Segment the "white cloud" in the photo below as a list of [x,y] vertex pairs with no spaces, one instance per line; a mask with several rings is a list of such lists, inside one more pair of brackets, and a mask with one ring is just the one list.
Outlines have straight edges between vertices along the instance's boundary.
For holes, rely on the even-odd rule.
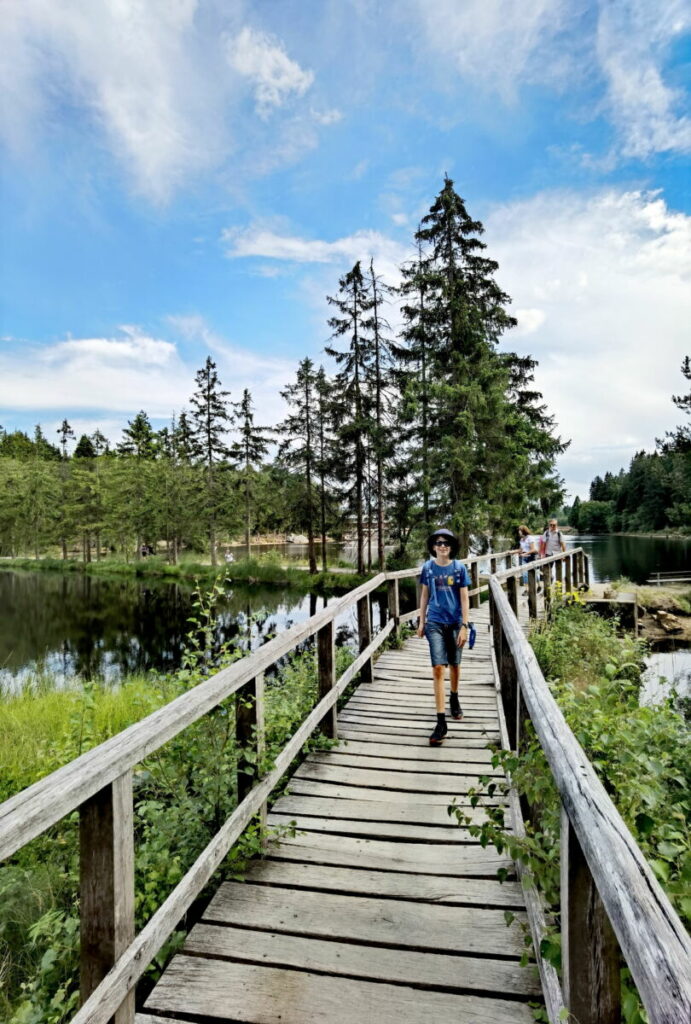
[[680,390],[680,363],[689,346],[687,325],[691,320],[691,216],[670,210],[659,194],[609,191],[590,196],[567,192],[540,194],[529,200],[497,207],[486,221],[489,252],[501,262],[497,278],[518,306],[519,330],[505,337],[505,345],[529,351],[540,361],[536,380],[565,437],[572,437],[572,445],[561,464],[571,490],[584,496],[594,473],[625,466],[637,448],[651,449],[655,440],[680,419],[669,398]]
[[136,192],[157,203],[164,203],[191,178],[228,164],[229,155],[236,155],[229,171],[241,174],[291,160],[316,144],[316,130],[337,120],[340,112],[328,108],[303,111],[309,130],[300,123],[284,126],[275,119],[261,131],[242,116],[242,102],[249,90],[262,117],[305,94],[315,77],[288,57],[281,42],[241,24],[247,0],[225,0],[222,6],[199,0],[68,0],[4,0],[0,28],[0,90],[7,101],[0,105],[0,137],[25,160],[34,145],[63,132],[72,149],[78,142],[91,147],[95,141],[114,155]]
[[311,113],[312,119],[319,124],[327,126],[340,122],[343,118],[343,112],[336,108],[333,108],[322,111],[312,110]]
[[26,344],[20,352],[16,350],[0,356],[0,405],[8,409],[51,409],[68,410],[104,409],[130,412],[145,408],[154,417],[167,417],[186,400],[190,390],[190,376],[178,356],[176,347],[169,342],[149,336],[137,328],[128,326],[122,328],[120,337],[71,339],[44,346]]
[[[172,414],[188,406],[194,387],[194,374],[210,353],[216,362],[220,378],[233,400],[239,400],[242,388],[249,388],[265,422],[275,423],[282,415],[283,405],[279,391],[294,376],[295,365],[289,361],[262,356],[232,344],[212,330],[201,316],[168,317],[172,335],[184,338],[194,353],[184,360],[174,342],[153,337],[133,326],[121,327],[118,337],[70,338],[51,345],[24,345],[22,350],[0,354],[0,406],[9,411],[55,410],[59,418],[66,414],[72,423],[105,424],[100,427],[111,440],[117,440],[125,421],[143,408],[153,420],[168,422]],[[115,423],[120,425],[115,432],[109,428]]]
[[688,99],[681,91],[664,83],[662,67],[666,52],[673,42],[691,29],[691,8],[686,0],[669,0],[663,5],[650,4],[647,0],[619,0],[615,4],[602,1],[597,36],[597,50],[601,65],[608,82],[608,107],[621,139],[621,148],[625,156],[644,158],[656,152],[676,151],[691,152],[691,118],[678,112]]
[[297,264],[337,264],[348,270],[358,260],[368,262],[370,258],[374,258],[376,270],[390,283],[398,282],[400,262],[408,256],[408,248],[377,231],[359,231],[351,235],[333,241],[311,240],[296,236],[281,234],[260,225],[254,225],[244,229],[232,228],[223,231],[222,239],[226,246],[226,255],[231,258],[261,257]]
[[665,81],[665,61],[671,46],[691,29],[691,8],[686,0],[669,0],[661,5],[645,0],[597,0],[596,4],[566,0],[532,0],[527,4],[508,0],[463,0],[439,0],[433,5],[424,0],[409,0],[407,11],[422,28],[422,38],[433,55],[445,57],[470,87],[479,85],[500,95],[505,102],[513,102],[522,85],[541,84],[563,89],[579,85],[600,90],[600,99],[593,104],[592,92],[588,91],[586,117],[606,113],[617,131],[617,145],[604,154],[578,154],[583,165],[598,170],[610,171],[617,157],[645,158],[657,152],[691,152],[691,118],[683,112],[688,105],[688,94]]
[[310,87],[314,80],[313,72],[304,70],[287,56],[281,44],[264,33],[245,26],[237,36],[227,42],[227,59],[234,71],[248,79],[253,84],[257,112],[262,119],[268,117],[272,110],[283,105],[291,95],[302,96]]
[[426,0],[410,0],[413,12],[422,25],[424,38],[433,51],[440,52],[448,56],[465,79],[488,86],[510,101],[514,97],[517,86],[524,81],[554,82],[563,79],[566,71],[567,59],[563,41],[558,48],[552,44],[578,14],[578,7],[564,0],[533,0],[527,3],[517,3],[513,0],[464,0],[463,4],[454,0],[438,0],[433,5]]

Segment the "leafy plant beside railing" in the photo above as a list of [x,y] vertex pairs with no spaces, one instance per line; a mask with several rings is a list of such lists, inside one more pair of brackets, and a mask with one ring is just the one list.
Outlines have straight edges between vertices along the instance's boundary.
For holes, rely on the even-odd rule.
[[[655,707],[639,705],[643,645],[630,634],[618,634],[615,622],[604,620],[576,605],[557,608],[551,621],[533,630],[530,639],[544,674],[566,720],[687,928],[691,922],[691,845],[688,838],[691,821],[691,729],[675,709],[673,698]],[[559,968],[560,962],[558,919],[561,880],[559,875],[560,803],[547,761],[530,722],[524,724],[520,755],[495,748],[491,765],[505,769],[530,811],[524,839],[505,829],[502,807],[486,806],[486,820],[480,824],[471,822],[461,807],[452,808],[457,818],[485,846],[490,844],[520,860],[552,909],[552,926],[542,945],[541,954]],[[638,1024],[646,1019],[627,970],[622,971],[624,1017],[629,1024]],[[479,788],[469,795],[473,808],[498,790],[495,778],[481,777]]]

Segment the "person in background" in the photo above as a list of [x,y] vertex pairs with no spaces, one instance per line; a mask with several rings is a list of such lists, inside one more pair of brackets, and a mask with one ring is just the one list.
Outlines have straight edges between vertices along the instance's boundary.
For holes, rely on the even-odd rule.
[[[549,520],[547,529],[541,538],[541,557],[549,557],[566,551],[566,546],[561,532],[558,528],[558,523],[557,518],[553,517]],[[546,585],[550,582],[552,577],[552,565],[544,567],[543,576]]]
[[420,616],[417,635],[428,639],[432,665],[437,723],[429,739],[430,745],[441,745],[448,731],[445,712],[445,667],[449,666],[451,691],[450,696],[450,713],[455,720],[464,718],[458,695],[461,655],[468,638],[469,616],[469,593],[470,577],[465,566],[456,560],[458,540],[450,530],[441,527],[428,537],[428,550],[433,557],[424,563],[420,577],[421,591]]
[[[529,528],[525,525],[520,525],[518,529],[519,537],[519,547],[511,553],[520,555],[520,564],[527,564],[533,561],[537,558],[537,548],[535,543],[535,539],[530,533]],[[527,587],[528,579],[527,571],[522,574],[521,580],[524,587]],[[527,590],[523,592],[525,597]]]

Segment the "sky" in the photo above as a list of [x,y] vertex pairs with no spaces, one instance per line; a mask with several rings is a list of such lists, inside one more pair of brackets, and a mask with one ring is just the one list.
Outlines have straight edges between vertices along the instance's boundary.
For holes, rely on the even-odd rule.
[[499,262],[498,283],[510,295],[519,326],[504,336],[500,346],[538,359],[536,381],[563,437],[572,442],[558,464],[570,497],[586,497],[593,476],[628,465],[632,456],[682,421],[670,398],[686,390],[679,366],[691,349],[691,3],[687,0],[185,0],[0,0],[0,426],[32,432],[37,422],[51,438],[65,417],[78,435],[98,428],[114,442],[141,408],[158,429],[189,405],[196,372],[210,354],[233,401],[250,388],[259,424],[275,424],[286,414],[280,393],[305,355],[330,367],[322,349],[329,339],[327,297],[357,260],[371,258],[388,283],[396,284],[400,264],[411,255],[414,232],[449,174],[473,218],[483,221],[488,255]]

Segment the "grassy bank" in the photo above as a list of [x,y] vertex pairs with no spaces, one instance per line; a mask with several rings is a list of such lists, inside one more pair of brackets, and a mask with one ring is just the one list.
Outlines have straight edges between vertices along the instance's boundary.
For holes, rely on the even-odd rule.
[[[75,813],[37,839],[0,868],[0,1019],[11,1024],[61,1024],[73,1015],[78,1005],[78,817]],[[136,921],[138,929],[148,920],[236,806],[237,755],[233,696],[136,767],[134,779]],[[178,696],[241,654],[232,648],[213,652],[203,644],[178,673],[166,676],[131,677],[114,689],[94,682],[57,691],[49,681],[1,699],[0,710],[0,801],[9,797]],[[267,678],[266,709],[268,760],[272,760],[316,702],[317,680],[314,651],[306,650],[289,659],[276,677]],[[219,873],[226,878],[237,872],[244,858],[259,851],[259,837],[250,829],[225,861]],[[212,608],[202,600],[195,636],[212,637]],[[180,932],[165,946],[148,972],[149,984],[183,936]],[[341,673],[353,657],[347,649],[337,649],[337,671]]]
[[302,569],[286,566],[275,552],[268,552],[254,557],[216,566],[190,558],[184,558],[174,565],[169,564],[162,556],[152,556],[136,561],[109,558],[87,563],[78,560],[47,557],[39,559],[27,558],[0,559],[0,570],[75,573],[107,577],[127,576],[144,579],[177,580],[192,583],[199,581],[210,583],[219,576],[238,582],[288,585],[303,592],[325,593],[352,589],[371,577],[374,573],[361,576],[355,572],[329,571],[313,575]]

